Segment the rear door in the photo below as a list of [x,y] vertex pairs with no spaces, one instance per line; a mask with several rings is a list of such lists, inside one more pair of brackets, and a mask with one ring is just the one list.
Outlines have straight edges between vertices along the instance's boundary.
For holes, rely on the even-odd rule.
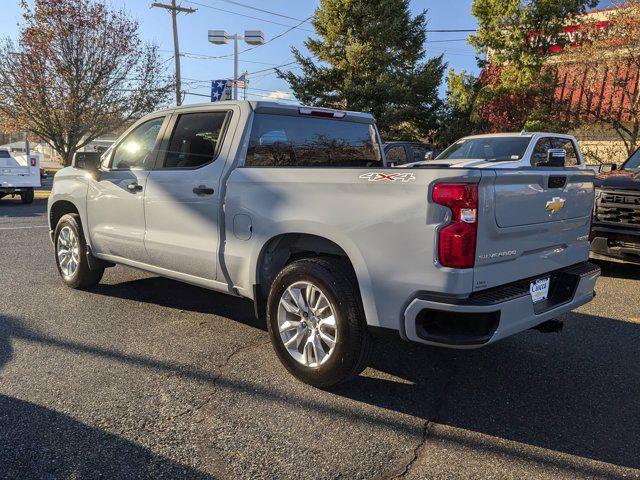
[[588,238],[594,199],[593,172],[574,168],[546,168],[537,167],[511,170],[484,170],[481,185],[481,202],[474,282],[476,289],[483,289],[534,276],[582,262],[587,260],[589,248]]
[[156,167],[149,175],[145,197],[146,236],[145,245],[152,265],[175,272],[210,280],[216,280],[217,253],[219,238],[218,216],[221,199],[220,179],[229,151],[229,144],[225,139],[233,112],[227,108],[214,110],[175,114],[172,121],[172,127],[163,143]]

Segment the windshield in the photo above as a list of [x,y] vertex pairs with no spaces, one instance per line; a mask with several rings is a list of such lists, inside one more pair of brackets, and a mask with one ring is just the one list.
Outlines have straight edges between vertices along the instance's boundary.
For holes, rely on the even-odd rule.
[[624,164],[621,169],[630,170],[639,170],[640,168],[640,149],[638,149]]
[[456,142],[439,155],[436,159],[480,159],[493,162],[504,161],[516,161],[522,158],[531,140],[531,137],[490,137],[463,139]]

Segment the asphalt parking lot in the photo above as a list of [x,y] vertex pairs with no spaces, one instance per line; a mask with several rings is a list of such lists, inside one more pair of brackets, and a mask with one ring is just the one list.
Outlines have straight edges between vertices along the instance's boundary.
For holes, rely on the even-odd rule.
[[406,344],[395,338],[376,339],[370,367],[358,379],[330,393],[296,382],[278,362],[269,344],[264,324],[253,318],[251,303],[122,267],[109,268],[101,284],[91,292],[67,289],[58,278],[46,226],[46,199],[29,206],[5,198],[0,205],[0,477],[49,479],[84,478],[515,478],[640,478],[640,267],[606,266],[593,302],[564,317],[563,334],[525,333],[479,351],[459,352]]

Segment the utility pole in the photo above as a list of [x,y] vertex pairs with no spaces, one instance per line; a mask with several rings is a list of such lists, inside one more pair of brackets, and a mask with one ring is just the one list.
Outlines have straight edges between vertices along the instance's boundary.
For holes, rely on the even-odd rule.
[[182,102],[181,93],[181,85],[180,62],[179,46],[177,24],[177,15],[179,12],[188,13],[195,13],[195,9],[176,6],[176,0],[171,0],[171,5],[160,3],[153,3],[151,7],[162,8],[170,11],[172,16],[173,37],[174,45],[175,77],[176,106],[180,106]]

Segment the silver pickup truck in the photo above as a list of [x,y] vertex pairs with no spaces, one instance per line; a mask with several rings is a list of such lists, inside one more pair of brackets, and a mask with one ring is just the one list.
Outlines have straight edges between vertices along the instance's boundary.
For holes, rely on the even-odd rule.
[[87,288],[99,283],[105,268],[120,263],[166,277],[253,300],[258,315],[265,313],[272,344],[283,365],[296,377],[315,386],[329,387],[358,374],[367,364],[371,330],[392,330],[408,341],[453,348],[477,348],[541,324],[592,300],[599,269],[588,263],[591,215],[594,203],[593,172],[574,168],[522,168],[506,170],[423,166],[411,169],[387,169],[374,119],[368,114],[258,102],[224,102],[159,111],[138,121],[93,165],[85,159],[57,173],[47,208],[57,267],[64,282],[72,288]]

